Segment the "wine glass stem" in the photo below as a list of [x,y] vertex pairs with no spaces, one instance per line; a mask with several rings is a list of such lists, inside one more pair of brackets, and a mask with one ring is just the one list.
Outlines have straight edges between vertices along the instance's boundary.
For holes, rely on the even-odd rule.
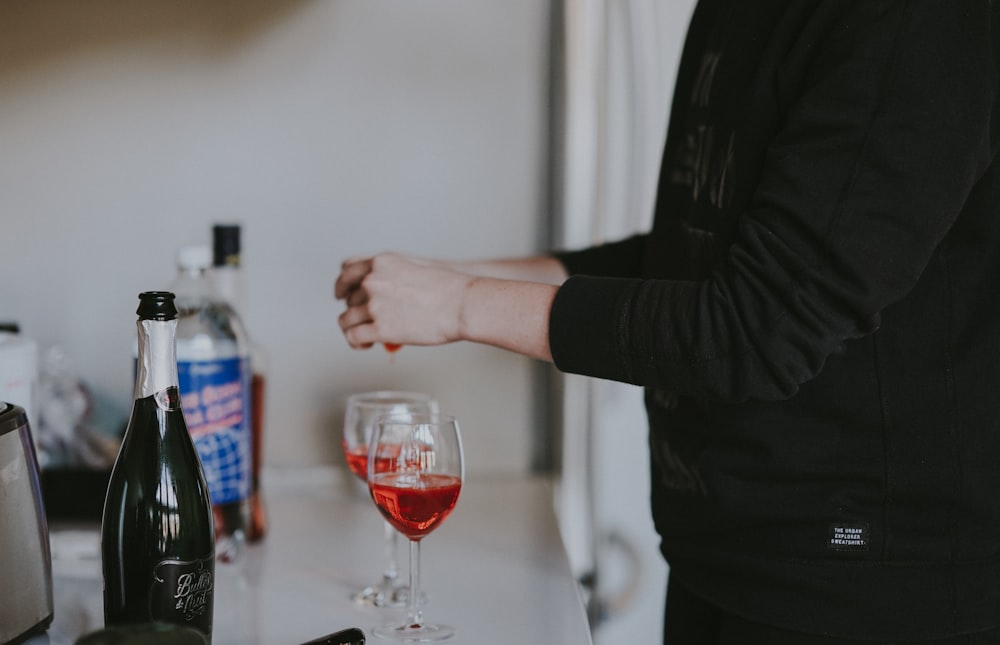
[[408,607],[408,612],[409,618],[407,623],[411,626],[417,626],[422,625],[422,612],[420,608],[419,596],[420,588],[420,540],[410,540],[410,569]]
[[384,544],[386,563],[386,567],[383,573],[384,585],[387,589],[391,587],[398,576],[397,543],[397,531],[386,521],[384,524]]

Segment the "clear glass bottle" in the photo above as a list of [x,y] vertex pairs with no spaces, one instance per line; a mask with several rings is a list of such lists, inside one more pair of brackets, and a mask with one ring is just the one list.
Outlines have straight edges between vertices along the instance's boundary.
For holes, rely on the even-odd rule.
[[[251,486],[249,498],[249,515],[247,531],[248,542],[254,543],[263,539],[267,531],[267,516],[261,486],[261,471],[263,463],[263,437],[267,373],[267,354],[253,336],[249,336],[251,376],[251,413],[250,417],[251,435]],[[231,305],[245,325],[244,284],[241,258],[241,228],[239,224],[215,224],[213,228],[213,262],[212,273],[219,295]]]
[[208,245],[192,245],[180,248],[177,257],[178,275],[171,287],[178,299],[177,358],[180,389],[185,418],[202,462],[212,499],[215,522],[217,559],[221,562],[232,562],[238,558],[246,541],[249,510],[248,502],[251,480],[250,382],[249,349],[245,332],[236,313],[217,293],[208,272],[213,258]]
[[213,619],[214,576],[214,538],[213,517],[208,486],[181,409],[175,343],[177,313],[172,292],[147,292],[139,295],[138,320],[138,352],[134,404],[106,494],[101,534],[105,624],[109,627],[153,622],[170,623],[195,628],[211,639]]

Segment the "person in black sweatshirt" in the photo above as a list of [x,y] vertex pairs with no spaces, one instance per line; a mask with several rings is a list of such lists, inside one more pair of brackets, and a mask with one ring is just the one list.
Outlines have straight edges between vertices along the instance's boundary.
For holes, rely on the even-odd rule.
[[1000,158],[1000,4],[984,0],[701,0],[692,16],[673,98],[652,230],[608,245],[534,258],[472,262],[429,260],[388,253],[345,261],[334,291],[347,305],[338,322],[352,347],[384,342],[429,345],[471,339],[553,362],[560,370],[644,386],[649,425],[653,516],[670,569],[663,643],[679,644],[1000,643]]

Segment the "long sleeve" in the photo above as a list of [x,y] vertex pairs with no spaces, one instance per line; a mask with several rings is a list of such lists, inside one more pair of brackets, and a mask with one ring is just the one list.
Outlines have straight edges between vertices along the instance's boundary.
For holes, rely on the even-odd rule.
[[642,256],[646,235],[635,235],[619,241],[611,242],[585,249],[568,252],[559,252],[554,255],[564,266],[570,275],[579,274],[606,277],[639,277],[642,273]]
[[[741,122],[714,121],[713,105],[696,105],[670,127],[716,127],[716,143],[730,141],[726,171],[758,178],[744,203],[715,209],[715,215],[728,220],[726,252],[697,281],[654,277],[623,277],[627,272],[572,276],[558,292],[550,317],[550,344],[556,365],[562,370],[670,390],[681,394],[722,401],[786,399],[816,375],[845,342],[874,332],[881,311],[904,297],[920,279],[996,153],[996,63],[988,1],[880,1],[811,3],[799,32],[761,51],[765,64],[736,96],[747,100]],[[676,183],[682,144],[665,151],[657,216],[685,221],[668,229],[675,234],[698,226],[693,212],[709,198]],[[629,242],[649,268],[670,248],[655,234]],[[713,79],[700,78],[700,97],[729,100],[720,73]],[[766,111],[774,128],[766,140],[757,143],[754,111]],[[722,60],[740,51],[707,51]],[[587,269],[585,261],[569,265],[578,273]]]

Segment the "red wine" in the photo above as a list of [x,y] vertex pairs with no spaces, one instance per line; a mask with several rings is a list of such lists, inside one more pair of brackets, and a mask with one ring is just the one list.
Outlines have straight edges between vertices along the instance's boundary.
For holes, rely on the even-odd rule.
[[[367,481],[368,459],[367,447],[362,446],[351,449],[347,447],[346,442],[343,442],[343,447],[348,467],[353,473],[363,481]],[[389,447],[384,447],[376,459],[375,472],[384,472],[390,468],[396,461],[400,452],[400,447],[397,445]]]
[[[225,539],[226,535],[235,533],[245,526],[247,543],[257,543],[265,538],[267,530],[267,516],[261,486],[265,384],[266,378],[261,362],[265,357],[260,347],[250,336],[246,340],[250,356],[249,414],[250,444],[250,458],[249,489],[245,506],[239,502],[217,505],[216,518],[222,518],[222,525],[217,521],[217,539]],[[244,320],[243,281],[241,263],[241,224],[213,224],[212,231],[212,275],[217,294],[226,302],[235,314],[233,325],[241,327],[245,337],[247,333]],[[232,554],[223,551],[218,557],[225,559]]]
[[255,371],[252,375],[251,387],[251,488],[249,501],[250,505],[250,513],[247,539],[251,543],[256,543],[263,539],[267,530],[267,520],[260,483],[263,458],[263,432],[265,377],[263,373]]
[[436,528],[450,513],[456,504],[461,488],[461,478],[451,475],[390,472],[374,474],[368,483],[373,500],[389,523],[411,540],[420,540]]
[[345,457],[349,470],[363,481],[367,479],[367,465],[368,459],[367,448],[363,446],[352,449],[347,448],[345,441],[344,448]]
[[195,628],[211,638],[213,614],[214,572],[214,534],[211,504],[206,480],[182,412],[178,383],[175,347],[176,310],[171,292],[151,292],[140,294],[139,319],[139,353],[134,404],[108,487],[102,522],[102,558],[105,624],[109,626],[154,622],[172,623]]

